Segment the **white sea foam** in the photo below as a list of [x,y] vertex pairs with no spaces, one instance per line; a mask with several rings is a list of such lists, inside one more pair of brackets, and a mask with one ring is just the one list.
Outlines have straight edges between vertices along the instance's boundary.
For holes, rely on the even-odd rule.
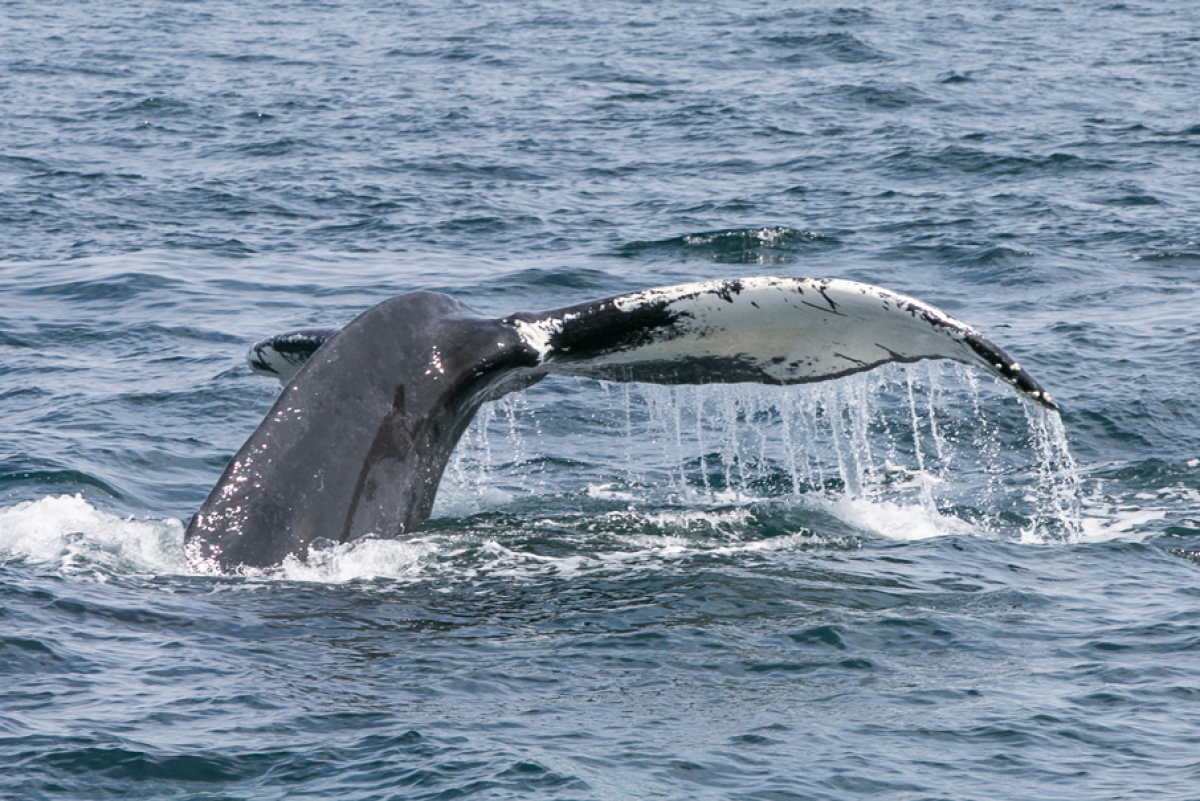
[[416,538],[401,540],[383,540],[369,539],[309,552],[304,562],[289,556],[280,567],[258,574],[291,580],[327,583],[343,583],[360,579],[389,578],[398,580],[420,578],[426,573],[432,560],[442,549],[439,544],[427,538]]
[[78,572],[96,568],[125,572],[183,573],[188,571],[183,549],[183,524],[175,519],[160,520],[124,518],[98,510],[80,496],[60,495],[21,503],[0,510],[0,559],[59,565],[66,572]]
[[1075,540],[1081,542],[1101,542],[1114,540],[1141,541],[1155,530],[1148,524],[1164,519],[1170,511],[1179,509],[1181,505],[1196,508],[1200,505],[1200,490],[1180,485],[1160,488],[1157,492],[1139,492],[1130,497],[1118,498],[1105,495],[1103,484],[1097,483],[1088,494],[1081,496],[1080,531]]
[[804,499],[804,505],[822,510],[858,530],[884,539],[899,540],[918,540],[947,535],[987,535],[986,531],[966,521],[951,515],[943,514],[923,503],[904,504],[889,500],[875,500],[865,497],[843,496],[833,497],[816,497]]

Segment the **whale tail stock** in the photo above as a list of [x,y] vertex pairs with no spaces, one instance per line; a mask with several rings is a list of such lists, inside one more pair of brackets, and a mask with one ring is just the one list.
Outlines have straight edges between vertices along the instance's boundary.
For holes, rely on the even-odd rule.
[[257,343],[248,355],[253,369],[287,383],[277,402],[231,462],[186,531],[189,561],[198,568],[269,567],[292,555],[302,559],[317,540],[347,542],[365,536],[393,536],[418,530],[430,513],[443,470],[458,440],[482,403],[531,385],[551,372],[616,381],[639,381],[668,384],[749,382],[787,384],[823,381],[868,370],[889,362],[949,359],[986,369],[1045,407],[1057,408],[1049,396],[1015,361],[968,326],[922,302],[875,287],[842,280],[756,278],[705,282],[643,291],[539,314],[520,313],[499,320],[482,318],[462,303],[436,293],[416,292],[393,298],[367,310],[339,332],[320,330],[294,332]]

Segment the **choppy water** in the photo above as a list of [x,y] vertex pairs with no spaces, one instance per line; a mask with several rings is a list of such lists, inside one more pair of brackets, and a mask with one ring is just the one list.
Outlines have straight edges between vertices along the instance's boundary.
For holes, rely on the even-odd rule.
[[[146,2],[0,5],[0,586],[0,796],[19,798],[1077,799],[1196,798],[1200,788],[1200,311],[1200,11],[1183,0],[1116,3],[459,3]],[[980,328],[1019,359],[1063,403],[1061,425],[986,378],[957,367],[924,364],[804,389],[630,387],[555,379],[483,412],[452,465],[428,531],[403,542],[360,542],[254,577],[189,574],[181,528],[278,392],[243,364],[250,341],[296,327],[342,324],[373,303],[414,288],[447,291],[488,313],[546,309],[652,285],[756,274],[850,277],[926,299]]]

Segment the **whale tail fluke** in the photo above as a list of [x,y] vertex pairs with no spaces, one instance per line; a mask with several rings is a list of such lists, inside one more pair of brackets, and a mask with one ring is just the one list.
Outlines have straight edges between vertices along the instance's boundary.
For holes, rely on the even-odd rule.
[[254,372],[275,377],[287,385],[264,421],[239,451],[188,528],[186,539],[192,564],[222,568],[275,566],[291,554],[302,559],[317,538],[345,542],[366,536],[393,536],[417,530],[429,515],[442,473],[455,445],[482,403],[535,383],[549,373],[668,384],[748,382],[790,384],[824,381],[893,363],[946,358],[985,369],[1043,406],[1057,408],[1047,393],[1011,358],[968,326],[919,301],[872,286],[841,280],[753,278],[704,282],[638,292],[539,314],[520,313],[498,320],[484,318],[447,296],[421,291],[393,298],[368,310],[339,332],[315,328],[274,337],[253,345],[249,357]]
[[795,384],[823,381],[869,370],[886,363],[945,358],[981,368],[1004,380],[1042,406],[1057,408],[1047,393],[1010,357],[967,325],[918,300],[872,286],[850,281],[761,277],[696,283],[648,290],[537,315],[519,314],[502,321],[514,325],[528,344],[539,352],[541,366],[548,371],[610,380],[661,383],[738,383]]

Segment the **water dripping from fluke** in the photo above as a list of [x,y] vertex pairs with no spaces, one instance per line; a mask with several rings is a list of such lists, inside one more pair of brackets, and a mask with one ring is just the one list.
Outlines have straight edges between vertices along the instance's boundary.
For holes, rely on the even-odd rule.
[[[948,534],[986,537],[1032,543],[1077,541],[1082,533],[1079,474],[1058,413],[1014,397],[1008,387],[952,363],[924,362],[890,367],[832,382],[786,387],[749,384],[689,385],[610,384],[583,379],[552,379],[546,385],[487,405],[465,436],[448,468],[434,516],[503,510],[514,504],[529,513],[593,520],[615,510],[653,515],[669,510],[718,513],[736,507],[784,506],[823,517],[832,516],[865,538],[915,539]],[[569,393],[554,382],[572,382]]]

